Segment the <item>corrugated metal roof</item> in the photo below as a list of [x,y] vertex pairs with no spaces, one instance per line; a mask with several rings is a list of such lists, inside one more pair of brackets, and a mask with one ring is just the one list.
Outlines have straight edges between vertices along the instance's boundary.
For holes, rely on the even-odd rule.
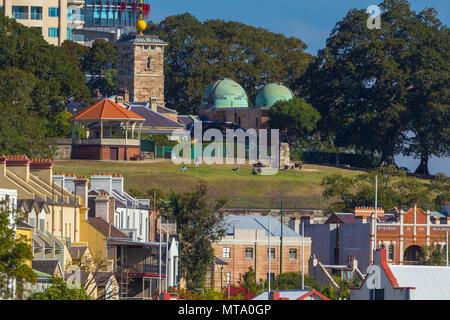
[[420,300],[450,300],[450,268],[442,266],[427,266],[405,265],[389,265],[390,268],[400,287],[415,287],[415,299]]
[[[275,237],[281,236],[281,222],[272,216],[258,216],[254,215],[250,216],[235,216],[231,215],[224,217],[225,228],[228,235],[232,235],[234,232],[233,228],[237,229],[266,230],[266,236],[270,235],[269,234],[268,230],[269,228],[269,220],[270,218],[271,230],[271,235]],[[299,237],[301,236],[285,224],[283,227],[283,237]]]

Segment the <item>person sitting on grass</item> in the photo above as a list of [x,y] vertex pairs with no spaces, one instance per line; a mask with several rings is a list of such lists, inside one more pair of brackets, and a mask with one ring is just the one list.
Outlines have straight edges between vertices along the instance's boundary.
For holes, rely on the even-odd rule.
[[183,167],[181,169],[182,173],[186,173],[187,171],[186,167],[184,164]]
[[231,169],[236,172],[240,171],[239,170],[239,168],[238,167]]
[[253,167],[251,174],[252,172],[252,175],[257,175],[257,173]]
[[262,171],[261,167],[259,167],[257,173],[259,175],[263,174],[262,173]]

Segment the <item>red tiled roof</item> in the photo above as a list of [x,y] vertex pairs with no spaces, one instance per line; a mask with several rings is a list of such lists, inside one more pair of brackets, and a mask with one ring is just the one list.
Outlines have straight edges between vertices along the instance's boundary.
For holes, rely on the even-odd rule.
[[145,120],[144,118],[137,114],[121,106],[113,101],[105,99],[79,112],[73,116],[68,119],[69,121],[80,120],[97,120],[104,119],[127,120]]

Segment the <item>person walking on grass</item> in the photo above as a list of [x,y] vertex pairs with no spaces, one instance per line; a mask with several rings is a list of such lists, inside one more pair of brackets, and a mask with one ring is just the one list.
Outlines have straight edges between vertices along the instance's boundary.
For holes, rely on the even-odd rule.
[[195,159],[195,168],[198,168],[199,166],[199,160],[197,156]]

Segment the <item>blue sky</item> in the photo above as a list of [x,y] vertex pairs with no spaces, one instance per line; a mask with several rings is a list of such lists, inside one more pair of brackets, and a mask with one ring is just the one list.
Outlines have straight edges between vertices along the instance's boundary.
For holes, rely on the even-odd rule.
[[[213,19],[220,19],[228,21],[236,21],[255,26],[262,27],[274,32],[296,37],[304,41],[308,46],[307,52],[315,55],[317,51],[325,46],[325,41],[336,23],[343,18],[351,8],[365,9],[370,5],[379,4],[382,0],[256,0],[228,0],[224,1],[204,0],[152,0],[150,19],[154,22],[159,22],[167,16],[189,12],[200,20]],[[433,7],[439,11],[438,17],[445,25],[450,25],[450,0],[411,0],[412,8],[417,11],[427,7]]]
[[[179,14],[189,12],[202,21],[209,19],[221,19],[227,21],[236,21],[255,26],[265,28],[272,32],[281,33],[299,38],[307,44],[308,48],[306,52],[316,55],[317,51],[325,46],[325,42],[336,23],[342,19],[351,8],[365,9],[370,5],[380,4],[382,0],[252,0],[227,0],[223,1],[207,0],[152,0],[150,18],[154,22],[159,22],[169,15]],[[426,7],[433,7],[439,12],[438,17],[444,24],[450,25],[450,0],[412,0],[412,9],[418,12]],[[432,158],[429,167],[431,175],[442,171],[450,177],[450,158]],[[397,165],[407,167],[411,170],[415,170],[420,161],[409,157],[396,156]]]

